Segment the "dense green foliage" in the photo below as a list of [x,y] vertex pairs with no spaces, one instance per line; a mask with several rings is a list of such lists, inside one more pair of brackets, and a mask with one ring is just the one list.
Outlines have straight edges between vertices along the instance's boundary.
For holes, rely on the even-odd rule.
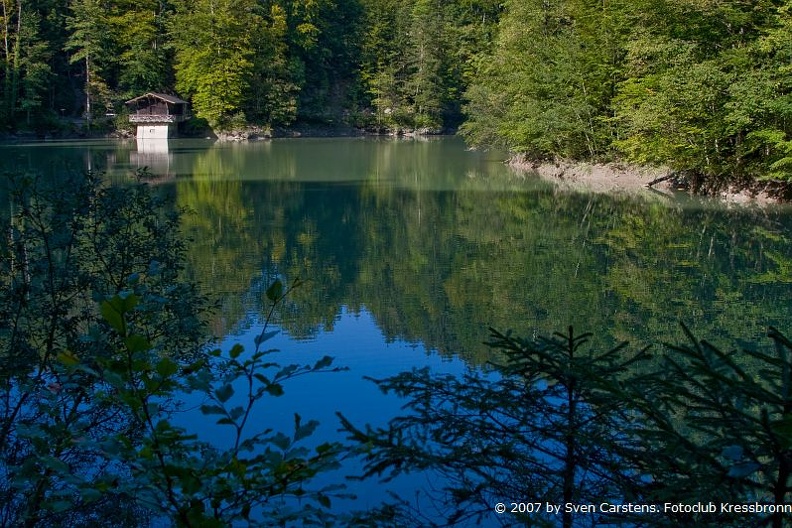
[[498,144],[537,158],[586,157],[666,164],[677,170],[704,177],[707,185],[715,186],[737,180],[749,181],[759,178],[791,179],[789,137],[789,55],[790,2],[760,1],[657,0],[593,2],[578,0],[508,0],[494,49],[468,93],[470,100],[465,135],[478,145]]
[[217,130],[251,125],[286,126],[294,121],[389,128],[425,128],[436,130],[460,122],[461,96],[473,74],[476,56],[486,45],[497,21],[499,5],[491,0],[410,0],[402,3],[389,0],[231,0],[111,2],[104,0],[2,0],[0,15],[0,101],[0,132],[33,129],[43,132],[55,128],[54,117],[85,118],[89,125],[123,109],[120,103],[147,91],[176,92],[191,100],[195,114]]
[[467,139],[476,146],[500,146],[537,158],[591,158],[667,164],[680,171],[703,177],[713,186],[737,180],[790,179],[792,163],[789,68],[792,28],[789,1],[656,0],[593,2],[582,0],[405,0],[260,0],[107,2],[102,0],[2,0],[0,16],[0,130],[53,130],[58,116],[101,118],[121,111],[121,101],[149,90],[176,92],[192,101],[195,114],[217,130],[248,126],[278,127],[295,123],[359,126],[375,130],[440,131],[462,126]]

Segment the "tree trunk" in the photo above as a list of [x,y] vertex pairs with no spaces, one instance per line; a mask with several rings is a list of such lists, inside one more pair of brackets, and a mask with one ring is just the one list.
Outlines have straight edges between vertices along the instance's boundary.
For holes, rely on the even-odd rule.
[[90,78],[91,71],[90,60],[90,56],[86,56],[86,80],[85,84],[86,106],[86,127],[87,131],[90,131],[91,127],[92,107],[91,109],[91,76]]

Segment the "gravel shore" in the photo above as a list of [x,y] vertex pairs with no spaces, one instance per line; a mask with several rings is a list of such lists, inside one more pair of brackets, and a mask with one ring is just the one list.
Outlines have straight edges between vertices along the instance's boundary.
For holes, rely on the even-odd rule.
[[[601,193],[659,193],[671,195],[675,192],[688,191],[691,186],[685,179],[676,175],[667,167],[644,167],[618,163],[594,163],[561,161],[549,162],[538,162],[516,157],[507,162],[516,170],[533,173],[544,179],[551,181],[564,188]],[[719,191],[713,195],[727,203],[751,205],[770,205],[782,202],[768,184],[766,188],[750,189],[732,189]]]

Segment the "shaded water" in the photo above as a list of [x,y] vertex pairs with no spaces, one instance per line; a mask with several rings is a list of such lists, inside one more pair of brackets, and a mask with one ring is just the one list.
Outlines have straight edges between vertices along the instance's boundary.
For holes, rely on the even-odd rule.
[[[184,230],[190,238],[188,271],[221,305],[212,324],[225,349],[238,342],[251,350],[268,305],[263,292],[274,278],[307,280],[278,315],[277,327],[284,332],[271,344],[281,350],[282,362],[308,362],[328,353],[350,371],[305,378],[286,388],[288,396],[261,410],[254,423],[288,427],[293,412],[322,420],[324,437],[335,436],[334,412],[341,409],[353,422],[382,424],[399,410],[399,401],[383,397],[363,376],[382,377],[419,365],[456,373],[490,359],[485,345],[489,326],[527,336],[545,335],[573,324],[578,331],[592,331],[601,346],[627,340],[639,347],[653,342],[682,340],[679,321],[684,321],[696,334],[729,348],[741,339],[757,340],[771,324],[788,331],[792,313],[792,216],[787,209],[725,208],[714,202],[640,194],[607,196],[556,190],[553,185],[509,170],[497,154],[468,153],[459,140],[405,141],[365,139],[299,139],[246,144],[213,144],[207,141],[172,141],[167,152],[138,153],[135,143],[89,142],[0,146],[2,170],[35,170],[54,178],[65,170],[101,170],[120,183],[136,168],[146,166],[158,177],[151,183],[185,209]],[[372,492],[359,506],[377,502],[380,492]]]

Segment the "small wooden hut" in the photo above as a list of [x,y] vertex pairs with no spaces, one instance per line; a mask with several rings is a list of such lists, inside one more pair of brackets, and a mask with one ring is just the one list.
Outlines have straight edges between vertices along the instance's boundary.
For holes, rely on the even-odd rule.
[[172,95],[150,92],[130,100],[125,103],[130,112],[129,119],[131,123],[137,124],[137,131],[136,138],[141,139],[166,139],[175,135],[177,124],[186,120],[190,117],[188,103],[181,99]]

